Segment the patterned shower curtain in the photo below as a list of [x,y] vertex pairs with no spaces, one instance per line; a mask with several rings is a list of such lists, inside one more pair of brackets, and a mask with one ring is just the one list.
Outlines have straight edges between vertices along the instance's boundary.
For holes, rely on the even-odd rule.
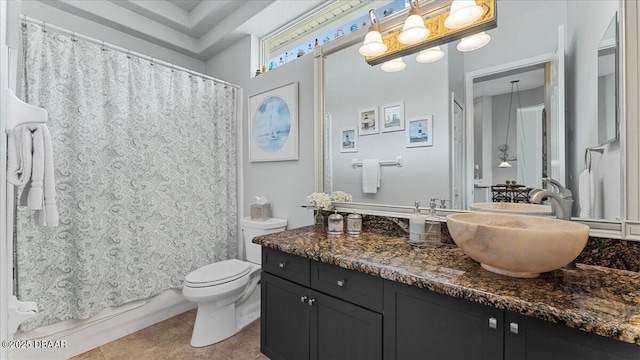
[[23,27],[24,68],[23,91],[25,101],[44,108],[49,112],[49,126],[53,141],[57,199],[61,225],[53,228],[35,226],[32,211],[20,208],[16,214],[18,299],[38,302],[40,314],[20,327],[25,331],[68,319],[86,319],[106,308],[154,296],[168,289],[181,287],[187,273],[206,264],[235,257],[237,252],[236,167],[236,89],[222,83],[194,76],[52,31],[44,31],[40,24],[26,23]]

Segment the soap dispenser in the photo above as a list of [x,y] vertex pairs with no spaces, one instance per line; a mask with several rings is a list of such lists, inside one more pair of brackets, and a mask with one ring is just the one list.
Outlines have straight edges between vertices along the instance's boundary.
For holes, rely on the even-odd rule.
[[431,199],[430,205],[429,214],[426,218],[425,225],[425,243],[432,245],[437,245],[441,243],[441,223],[440,219],[436,214],[436,199]]
[[409,244],[416,246],[421,246],[425,244],[426,240],[426,216],[420,214],[420,208],[419,210],[420,203],[416,200],[415,205],[414,213],[410,216],[409,221],[409,229],[410,233],[409,238]]

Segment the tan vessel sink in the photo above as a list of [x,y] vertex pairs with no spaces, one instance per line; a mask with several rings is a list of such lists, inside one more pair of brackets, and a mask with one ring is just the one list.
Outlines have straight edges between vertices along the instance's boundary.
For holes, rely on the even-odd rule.
[[486,202],[482,203],[474,203],[469,206],[471,210],[486,212],[507,213],[522,215],[527,215],[548,216],[553,214],[551,206],[545,205],[522,203],[492,202]]
[[460,213],[447,216],[447,226],[454,241],[457,245],[466,255],[479,262],[484,269],[496,273],[513,277],[528,278],[538,277],[540,273],[555,270],[571,262],[578,256],[585,246],[588,238],[589,226],[575,222],[541,217],[505,214],[477,213]]

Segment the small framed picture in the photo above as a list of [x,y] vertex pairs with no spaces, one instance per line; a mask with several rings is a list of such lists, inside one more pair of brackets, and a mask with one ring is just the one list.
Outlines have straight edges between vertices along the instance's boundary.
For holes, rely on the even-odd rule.
[[406,129],[406,147],[416,147],[433,146],[433,115],[426,116],[409,120]]
[[404,106],[404,102],[398,102],[396,103],[388,104],[381,107],[382,122],[381,123],[381,132],[387,132],[400,131],[405,129]]
[[340,129],[340,152],[344,153],[353,152],[358,152],[357,143],[357,131],[356,127],[347,127]]
[[360,110],[358,114],[359,114],[358,123],[358,134],[362,136],[363,135],[368,135],[380,133],[379,132],[380,125],[379,127],[378,119],[377,108],[370,108],[368,109]]

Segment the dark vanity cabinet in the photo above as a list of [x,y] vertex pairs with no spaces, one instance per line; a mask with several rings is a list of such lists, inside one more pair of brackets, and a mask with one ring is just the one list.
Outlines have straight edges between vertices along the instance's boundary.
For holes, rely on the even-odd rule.
[[478,359],[531,360],[621,360],[640,359],[640,346],[619,341],[570,328],[566,326],[520,315],[510,312],[394,282],[385,281],[384,316],[384,359]]
[[261,283],[261,352],[273,359],[382,359],[382,314],[383,283],[382,279],[354,271],[312,261],[299,257],[263,248],[262,262],[263,268]]
[[387,359],[544,360],[640,360],[640,346],[573,329],[564,325],[545,321],[408,285],[269,249],[263,247],[261,291],[261,351],[271,359]]

